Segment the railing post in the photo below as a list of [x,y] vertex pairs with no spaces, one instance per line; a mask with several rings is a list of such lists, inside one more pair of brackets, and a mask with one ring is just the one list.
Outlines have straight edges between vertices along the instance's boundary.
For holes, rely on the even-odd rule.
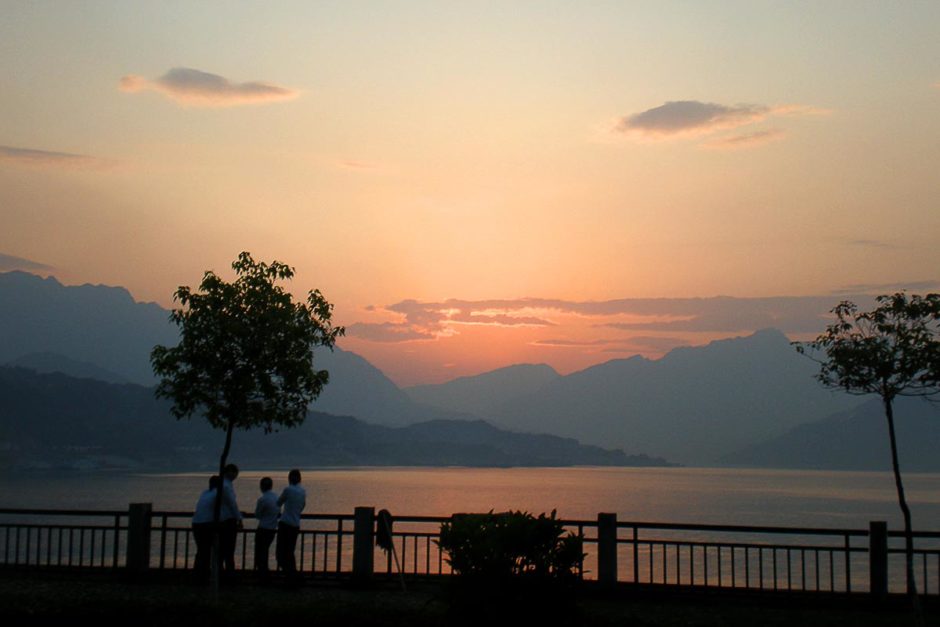
[[129,507],[126,564],[128,571],[132,574],[139,575],[145,573],[148,569],[150,564],[151,542],[151,523],[152,503],[131,503]]
[[886,600],[888,591],[888,543],[887,524],[883,521],[871,521],[869,529],[869,557],[870,591],[872,598],[879,602]]
[[617,582],[617,517],[615,513],[598,513],[598,525],[598,581],[603,584],[612,585]]
[[353,546],[353,580],[358,583],[366,583],[371,580],[374,568],[374,536],[375,514],[374,507],[356,507],[354,513]]

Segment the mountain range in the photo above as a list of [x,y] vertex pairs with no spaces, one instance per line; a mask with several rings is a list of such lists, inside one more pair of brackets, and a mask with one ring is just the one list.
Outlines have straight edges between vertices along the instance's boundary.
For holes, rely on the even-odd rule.
[[[166,470],[214,468],[225,436],[199,417],[174,423],[167,401],[155,399],[153,389],[133,384],[115,384],[56,373],[43,374],[23,368],[0,367],[0,468],[128,468]],[[555,436],[509,433],[481,421],[437,420],[396,428],[368,424],[351,417],[312,412],[298,428],[266,434],[259,429],[235,434],[230,457],[245,466],[269,468],[327,466],[399,465],[422,466],[644,466],[669,465],[662,459],[625,455],[622,451],[582,445],[574,440]]]
[[[330,383],[311,408],[317,412],[352,417],[375,427],[401,427],[451,422],[510,432],[551,434],[593,446],[655,456],[684,464],[769,465],[803,467],[866,467],[868,445],[852,437],[854,421],[876,420],[862,411],[864,399],[825,389],[814,380],[818,365],[797,353],[779,330],[767,329],[748,336],[717,341],[704,346],[677,348],[656,361],[639,357],[613,360],[563,376],[545,364],[520,364],[442,384],[400,388],[363,357],[341,349],[315,351],[315,365],[330,371]],[[64,286],[53,278],[44,279],[24,272],[0,273],[0,364],[19,365],[43,372],[59,371],[74,376],[149,386],[155,383],[149,365],[149,351],[156,344],[175,345],[177,331],[168,321],[169,312],[153,303],[136,303],[124,288],[97,286]],[[838,460],[825,456],[827,438],[838,437],[848,452]],[[923,420],[913,439],[930,442],[934,421]],[[927,461],[923,467],[940,467],[940,461]]]

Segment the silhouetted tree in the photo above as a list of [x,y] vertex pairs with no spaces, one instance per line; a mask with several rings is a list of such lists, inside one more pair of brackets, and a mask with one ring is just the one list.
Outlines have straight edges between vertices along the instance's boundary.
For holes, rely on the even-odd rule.
[[[331,325],[332,306],[318,290],[310,291],[305,302],[297,302],[276,282],[292,279],[294,269],[276,261],[269,264],[254,261],[248,252],[242,252],[232,266],[238,278],[228,283],[211,271],[205,273],[198,291],[181,285],[173,296],[181,307],[172,311],[170,319],[181,328],[180,342],[176,347],[155,346],[151,354],[152,368],[160,379],[155,395],[172,400],[172,413],[179,419],[191,417],[195,413],[203,414],[212,427],[225,430],[225,442],[219,462],[219,476],[223,476],[235,429],[263,428],[268,433],[278,426],[293,427],[303,423],[309,405],[328,382],[328,371],[314,369],[312,350],[317,346],[331,348],[345,329]],[[222,497],[221,481],[214,516],[218,524]]]
[[854,303],[845,300],[831,310],[837,319],[811,343],[794,343],[801,354],[825,352],[825,359],[815,359],[822,365],[817,379],[826,387],[842,389],[851,394],[876,394],[881,398],[887,420],[893,469],[899,503],[904,519],[907,566],[907,590],[917,600],[913,569],[913,542],[910,510],[906,501],[898,458],[893,403],[898,396],[913,396],[930,397],[940,393],[940,294],[912,295],[900,292],[876,297],[877,306],[870,311],[861,312]]

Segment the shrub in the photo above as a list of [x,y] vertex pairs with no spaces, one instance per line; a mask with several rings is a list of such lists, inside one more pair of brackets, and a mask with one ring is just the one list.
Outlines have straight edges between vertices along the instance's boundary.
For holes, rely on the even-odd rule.
[[574,578],[584,556],[581,537],[565,531],[554,510],[549,515],[540,514],[537,518],[526,512],[516,512],[476,514],[455,514],[450,523],[442,523],[438,545],[447,555],[446,560],[456,574],[466,577],[494,580],[524,577],[529,579],[560,580]]

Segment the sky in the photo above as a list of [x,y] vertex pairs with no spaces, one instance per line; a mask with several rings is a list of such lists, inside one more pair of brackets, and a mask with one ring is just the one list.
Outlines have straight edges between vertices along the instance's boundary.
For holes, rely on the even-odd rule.
[[637,353],[656,358],[671,349],[776,326],[797,340],[823,331],[826,311],[840,301],[903,289],[924,292],[940,288],[940,36],[940,2],[268,2],[0,2],[0,271],[16,269],[57,276],[63,283],[125,285],[138,300],[170,305],[177,285],[197,285],[206,269],[224,274],[240,251],[293,265],[297,272],[289,288],[299,295],[318,287],[335,306],[336,321],[348,329],[340,345],[363,355],[401,385],[438,382],[519,362],[547,363],[564,373]]

